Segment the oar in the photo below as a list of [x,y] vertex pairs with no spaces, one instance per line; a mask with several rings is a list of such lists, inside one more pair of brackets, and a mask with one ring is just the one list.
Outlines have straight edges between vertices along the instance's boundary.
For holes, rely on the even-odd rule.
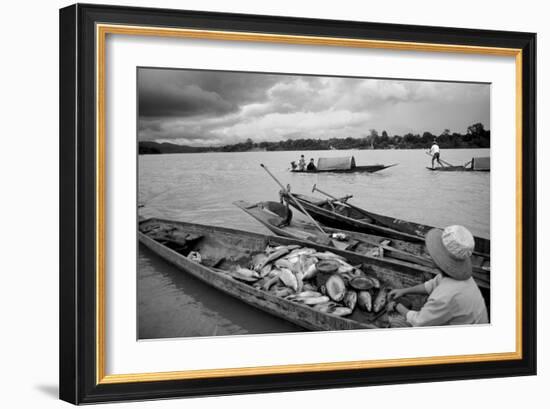
[[[364,210],[353,205],[347,202],[346,200],[353,197],[353,195],[348,195],[342,198],[338,198],[332,195],[317,188],[316,184],[314,184],[312,188],[313,193],[317,191],[318,192],[334,200],[358,211],[363,214],[365,214]],[[373,219],[375,218],[369,215],[371,214],[367,215]]]
[[314,184],[312,188],[312,193],[314,193],[317,191],[322,194],[339,202],[347,204],[346,201],[354,196],[352,195],[346,195],[346,196],[342,198],[338,198],[327,193],[317,188],[316,184]]
[[293,199],[293,200],[298,206],[303,213],[310,218],[310,219],[319,230],[324,234],[328,236],[328,235],[321,227],[317,222],[303,207],[299,201],[295,199],[295,197],[291,194],[289,190],[285,188],[281,182],[274,176],[264,164],[261,164],[261,166],[274,180],[282,189],[284,193],[285,193]]
[[[441,162],[447,166],[452,167],[456,166],[451,164],[450,163],[443,160],[444,159],[439,159],[440,161]],[[434,156],[429,153],[430,152],[424,151],[428,156],[432,157]]]

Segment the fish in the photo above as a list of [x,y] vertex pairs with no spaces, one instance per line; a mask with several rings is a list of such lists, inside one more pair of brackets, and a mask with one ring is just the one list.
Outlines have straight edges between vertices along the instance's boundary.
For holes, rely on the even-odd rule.
[[325,260],[329,259],[338,260],[345,260],[344,257],[338,255],[328,251],[324,251],[326,252],[318,252],[311,254],[320,260]]
[[299,257],[301,256],[295,256],[297,255],[290,257],[285,256],[284,259],[285,260],[289,262],[289,263],[293,265],[299,262]]
[[254,281],[253,287],[260,289],[262,288],[265,283],[266,283],[268,279],[269,281],[269,277],[263,277],[265,278],[261,278],[255,282]]
[[318,262],[318,259],[314,257],[306,256],[301,260],[303,260],[302,264],[304,275],[304,280],[307,280],[313,278],[317,273],[316,263]]
[[339,306],[341,307],[336,307],[329,311],[328,312],[333,315],[340,316],[345,316],[349,315],[353,312],[350,308],[346,307],[343,307]]
[[360,291],[358,294],[357,301],[357,305],[363,310],[369,312],[371,312],[372,308],[372,296],[370,292],[366,291]]
[[297,287],[296,292],[302,292],[304,283],[303,282],[303,273],[299,272],[297,273],[295,273],[295,275],[297,283]]
[[309,283],[304,283],[303,291],[313,291],[317,292],[317,287]]
[[366,277],[365,273],[359,268],[358,267],[354,267],[354,270],[349,274],[353,277]]
[[349,285],[353,288],[357,290],[368,290],[374,287],[374,282],[368,277],[354,277],[349,281]]
[[288,248],[284,247],[274,252],[273,252],[267,257],[258,265],[258,269],[262,269],[265,265],[279,259],[279,258],[283,256],[289,252]]
[[279,280],[279,278],[278,276],[274,276],[272,277],[266,277],[267,279],[263,285],[262,284],[262,289],[265,291],[269,291],[272,286],[276,284]]
[[295,293],[298,289],[298,283],[296,277],[290,270],[285,268],[278,269],[279,273],[279,277],[282,282],[288,287],[293,289]]
[[320,295],[322,296],[314,297],[308,297],[301,299],[301,303],[302,302],[307,305],[313,305],[322,304],[327,302],[330,301],[329,297]]
[[326,313],[335,308],[339,305],[331,301],[327,301],[329,302],[314,305],[313,308],[321,312],[322,312]]
[[288,260],[284,258],[280,258],[273,263],[275,267],[282,268],[286,268],[292,270],[293,266],[293,264]]
[[377,278],[372,276],[368,276],[368,280],[369,278],[373,283],[373,287],[379,289],[381,287],[380,282]]
[[355,268],[349,264],[344,261],[339,259],[334,259],[339,263],[338,272],[340,274],[351,273],[353,272]]
[[253,282],[257,281],[260,277],[259,277],[258,273],[252,270],[238,266],[233,270],[229,271],[229,273],[233,278],[238,279],[242,281]]
[[260,277],[265,277],[269,275],[273,267],[273,265],[271,264],[266,264],[260,271]]
[[292,250],[288,255],[287,257],[301,256],[304,255],[309,256],[316,253],[318,251],[317,250],[310,248],[300,248],[298,249]]
[[338,274],[342,277],[347,287],[349,284],[349,283],[353,277],[350,274],[346,273],[342,273],[344,274]]
[[265,248],[265,253],[270,254],[284,249],[288,250],[287,253],[298,248],[302,247],[298,245],[283,245],[275,246],[267,245],[266,250]]
[[[263,268],[264,262],[267,258],[268,256],[264,253],[259,253],[255,255],[254,255],[251,262],[251,269],[252,269],[258,272]],[[262,267],[259,266],[262,265]]]
[[344,304],[353,311],[354,310],[357,303],[357,294],[355,291],[351,290],[345,294],[343,301]]
[[291,267],[290,269],[296,274],[301,273],[303,277],[305,275],[306,267],[312,264],[308,262],[308,256],[302,255],[287,260],[291,263]]
[[305,269],[304,274],[304,280],[306,280],[314,278],[318,271],[315,264],[311,264],[310,266]]
[[387,294],[388,292],[386,288],[381,288],[378,292],[378,293],[374,300],[373,305],[373,311],[376,313],[380,312],[385,306],[387,301]]
[[295,295],[298,297],[306,298],[307,297],[318,297],[322,296],[322,294],[316,291],[306,290],[307,291],[303,291]]
[[327,295],[334,301],[338,302],[342,301],[344,297],[346,292],[346,288],[344,280],[337,274],[332,274],[328,279],[325,285],[326,287]]
[[275,296],[283,298],[289,295],[290,294],[292,294],[292,290],[289,288],[285,287],[281,289],[277,289],[274,293]]

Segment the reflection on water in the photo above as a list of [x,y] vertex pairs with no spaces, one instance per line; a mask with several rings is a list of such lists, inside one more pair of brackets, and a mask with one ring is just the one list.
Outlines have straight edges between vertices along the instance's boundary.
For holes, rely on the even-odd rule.
[[[426,170],[431,160],[421,150],[347,151],[305,152],[263,152],[148,155],[139,157],[139,202],[144,204],[141,214],[146,217],[157,217],[236,228],[268,234],[266,229],[231,203],[236,200],[258,201],[277,200],[279,188],[260,166],[262,162],[284,183],[290,183],[294,192],[310,194],[313,184],[338,197],[353,194],[352,203],[375,212],[434,226],[461,224],[468,228],[476,235],[489,238],[490,229],[489,210],[490,188],[490,174],[482,172],[433,172]],[[138,306],[139,338],[198,336],[297,331],[298,327],[259,311],[212,288],[164,262],[140,245],[138,269]],[[379,163],[399,165],[374,174],[292,174],[287,171],[289,162],[298,158],[301,153],[308,157],[354,155],[358,165]],[[465,164],[474,156],[489,156],[489,149],[473,150],[442,150],[442,159],[453,164]]]

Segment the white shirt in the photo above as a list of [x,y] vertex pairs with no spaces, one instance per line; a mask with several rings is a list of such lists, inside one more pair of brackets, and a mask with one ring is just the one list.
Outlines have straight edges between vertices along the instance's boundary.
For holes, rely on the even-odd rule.
[[425,288],[429,295],[428,300],[420,311],[409,311],[406,316],[406,320],[413,326],[429,326],[448,325],[477,324],[488,323],[488,315],[484,300],[477,285],[472,277],[467,280],[457,280],[440,274],[432,279],[424,283]]
[[434,143],[431,147],[430,152],[431,155],[434,155],[435,153],[439,153],[439,147],[438,145]]

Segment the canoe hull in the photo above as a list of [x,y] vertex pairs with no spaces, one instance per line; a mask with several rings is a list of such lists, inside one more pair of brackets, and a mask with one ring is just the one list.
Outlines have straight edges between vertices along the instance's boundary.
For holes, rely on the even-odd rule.
[[[299,194],[294,196],[310,215],[325,225],[335,228],[373,234],[378,234],[383,236],[401,240],[419,243],[423,243],[424,239],[418,234],[412,234],[383,226],[374,224],[369,221],[363,221],[342,215],[336,213],[313,204],[305,200],[301,200]],[[295,202],[294,198],[286,196],[290,204],[300,211],[300,207]]]
[[[276,235],[298,239],[311,241],[323,244],[324,235],[313,224],[298,220],[292,220],[290,225],[280,226],[284,221],[283,217],[279,215],[271,214],[261,208],[273,204],[281,205],[274,202],[263,202],[256,204],[249,203],[244,201],[237,201],[232,204],[234,204],[259,222]],[[342,234],[349,238],[347,245],[352,241],[373,245],[371,246],[384,249],[384,257],[395,258],[399,260],[414,263],[433,268],[433,262],[426,258],[427,254],[422,254],[423,245],[402,241],[394,241],[393,246],[397,248],[391,248],[381,243],[387,240],[386,237],[333,228],[324,226],[323,230],[330,235],[335,234]],[[345,249],[346,243],[332,238],[331,243],[336,248]]]
[[357,166],[353,168],[349,169],[320,170],[311,171],[307,171],[291,170],[290,173],[304,174],[327,173],[374,173],[397,165],[395,163],[391,165],[373,165]]
[[[424,236],[434,227],[415,223],[395,218],[374,213],[352,206],[355,213],[352,218],[345,216],[316,205],[307,200],[305,196],[292,194],[308,212],[317,220],[328,226],[354,231],[378,234],[396,239],[414,242],[424,242]],[[476,246],[474,251],[488,255],[490,254],[490,240],[479,237],[475,237]],[[301,209],[294,203],[294,199],[287,196],[289,203],[299,210]],[[358,220],[355,217],[359,214],[369,221]]]
[[[171,248],[140,231],[139,236],[139,241],[155,253],[181,270],[199,279],[209,285],[254,307],[293,323],[308,330],[341,330],[379,328],[376,325],[323,313],[299,303],[290,301],[253,287],[237,280],[222,272],[190,260]],[[235,244],[235,249],[247,249],[248,254],[264,248],[267,244],[278,245],[285,245],[296,244],[306,247],[311,247],[321,251],[331,251],[345,257],[352,263],[357,264],[366,263],[376,269],[376,275],[393,287],[412,286],[429,279],[431,275],[389,261],[379,260],[299,240],[283,237],[269,236],[231,229],[158,219],[148,219],[140,223],[140,227],[147,223],[166,223],[172,226],[179,226],[187,232],[204,234],[213,236],[212,240],[221,239],[231,239]]]
[[491,170],[487,169],[472,169],[471,167],[457,166],[450,166],[446,167],[434,167],[436,168],[427,167],[425,168],[431,171],[450,172],[488,172]]

